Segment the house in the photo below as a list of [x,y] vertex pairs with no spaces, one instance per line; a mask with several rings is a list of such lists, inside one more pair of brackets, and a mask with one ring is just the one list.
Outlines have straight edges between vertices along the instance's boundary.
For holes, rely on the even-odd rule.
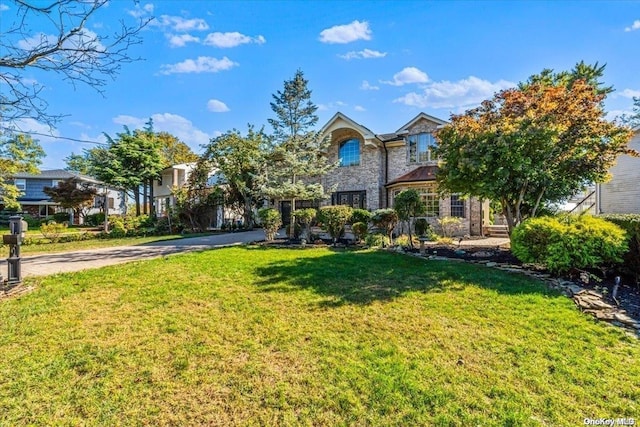
[[[156,214],[160,217],[166,217],[176,206],[176,197],[174,191],[187,185],[190,176],[197,163],[185,163],[170,166],[162,170],[158,179],[154,183],[154,205],[156,210]],[[216,213],[210,226],[212,228],[219,228],[225,222],[225,218],[229,218],[228,212],[225,212],[223,206],[217,206]],[[218,176],[213,172],[208,180],[208,184],[214,186],[217,182]]]
[[[30,214],[34,217],[46,219],[58,212],[66,211],[43,192],[45,187],[55,187],[61,181],[71,178],[76,178],[93,186],[98,189],[98,195],[95,199],[92,207],[87,214],[101,213],[104,200],[104,190],[107,190],[109,214],[122,214],[124,207],[124,199],[122,193],[116,189],[107,188],[105,184],[91,177],[62,169],[44,170],[37,174],[19,173],[13,177],[13,183],[22,193],[17,200],[20,204],[23,212]],[[81,223],[82,218],[73,218],[75,223]]]
[[[612,177],[610,181],[605,183],[597,184],[596,189],[596,209],[598,214],[614,214],[631,213],[640,214],[640,158],[624,154],[618,157],[615,164],[611,168],[609,172]],[[628,147],[640,153],[640,125],[634,129],[634,134],[628,146]]]
[[[322,128],[323,134],[330,134],[329,161],[338,163],[338,167],[323,179],[323,185],[333,190],[330,200],[323,201],[321,204],[345,205],[370,210],[393,207],[395,196],[405,189],[414,189],[418,191],[427,207],[426,219],[435,226],[437,218],[454,217],[460,218],[462,225],[461,234],[482,235],[484,225],[489,225],[489,202],[471,198],[463,198],[455,194],[443,198],[438,195],[435,177],[438,166],[433,150],[436,144],[433,134],[438,127],[447,122],[423,113],[419,114],[394,132],[382,134],[376,134],[366,127],[357,123],[339,111]],[[291,202],[281,202],[281,208],[285,222]],[[296,204],[297,208],[305,206]]]

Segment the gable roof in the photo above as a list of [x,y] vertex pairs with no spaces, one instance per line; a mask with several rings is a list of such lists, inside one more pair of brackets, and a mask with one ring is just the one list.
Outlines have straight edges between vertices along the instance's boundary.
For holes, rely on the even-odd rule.
[[438,166],[421,166],[393,180],[386,184],[386,186],[390,186],[402,183],[418,182],[425,181],[435,181],[435,175],[438,169]]
[[415,117],[395,132],[397,134],[406,133],[410,127],[414,125],[418,121],[422,119],[437,123],[439,125],[443,125],[447,124],[447,122],[433,116],[431,116],[425,113],[421,112]]
[[12,178],[23,179],[41,179],[62,180],[72,178],[78,178],[79,180],[96,184],[102,184],[101,181],[95,179],[95,178],[75,172],[61,169],[55,169],[51,170],[44,170],[37,174],[34,174],[23,172],[16,173]]
[[329,133],[340,128],[347,127],[355,130],[363,136],[365,145],[376,145],[377,137],[371,130],[353,120],[341,112],[337,112],[321,129],[320,132],[325,133]]

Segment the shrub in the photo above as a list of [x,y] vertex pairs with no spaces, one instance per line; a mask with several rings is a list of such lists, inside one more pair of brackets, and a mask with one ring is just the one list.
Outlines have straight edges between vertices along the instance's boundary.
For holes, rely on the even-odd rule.
[[623,257],[623,272],[630,275],[635,278],[636,284],[640,284],[640,214],[612,214],[610,215],[604,215],[600,217],[619,226],[627,232],[628,240],[628,246],[627,251]]
[[445,217],[437,219],[437,221],[439,226],[443,237],[451,237],[457,233],[460,229],[462,224],[460,218],[454,217]]
[[44,237],[48,239],[54,243],[58,242],[62,233],[67,229],[67,223],[56,223],[54,220],[46,224],[42,224],[40,227],[40,231]]
[[308,208],[306,209],[301,209],[296,211],[295,215],[297,220],[300,224],[302,228],[301,232],[303,237],[308,238],[310,234],[308,229],[315,219],[317,215],[317,210],[314,208]]
[[374,211],[371,218],[372,223],[377,227],[385,231],[385,232],[391,245],[393,242],[393,231],[398,224],[399,218],[397,212],[393,209],[379,209]]
[[429,237],[431,233],[431,227],[428,221],[424,218],[417,218],[414,224],[415,232],[419,237]]
[[333,206],[327,206],[319,208],[318,219],[322,224],[323,229],[333,238],[334,243],[341,237],[344,235],[346,223],[350,220],[353,210],[350,206],[342,205],[337,205]]
[[265,232],[265,236],[267,241],[273,240],[278,230],[282,224],[281,214],[278,210],[271,208],[263,208],[258,211],[258,216],[260,219],[263,228]]
[[368,225],[365,223],[361,222],[357,222],[353,224],[352,225],[352,231],[357,242],[364,240],[368,233]]
[[46,221],[41,219],[35,218],[29,214],[25,214],[24,216],[23,214],[23,220],[27,222],[28,227],[33,229],[36,228],[40,227],[42,225],[47,223]]
[[349,221],[352,224],[359,223],[357,222],[364,223],[366,226],[369,223],[372,215],[371,212],[368,211],[364,209],[353,209],[351,217]]
[[365,240],[365,244],[370,247],[382,247],[389,246],[389,239],[386,235],[378,233],[374,233],[376,234],[370,234],[366,236]]
[[104,224],[105,214],[102,212],[98,213],[97,213],[85,216],[84,221],[85,224],[91,226],[96,227],[100,226]]
[[415,236],[411,236],[407,234],[401,234],[400,236],[396,237],[395,242],[395,244],[404,248],[413,248],[415,243],[417,243],[415,240]]
[[58,212],[53,215],[53,220],[58,223],[62,223],[67,222],[67,224],[70,220],[70,214],[67,212]]
[[625,231],[614,224],[601,219],[585,215],[579,216],[551,217],[534,218],[527,220],[516,227],[513,231],[511,237],[511,249],[514,255],[523,262],[544,264],[553,273],[564,273],[572,269],[597,268],[608,268],[622,260],[622,256],[627,248],[627,240]]
[[292,230],[292,228],[290,225],[284,228],[288,239],[294,239],[296,240],[300,238],[302,230],[302,228],[300,224],[296,222],[293,227],[293,235],[291,234]]

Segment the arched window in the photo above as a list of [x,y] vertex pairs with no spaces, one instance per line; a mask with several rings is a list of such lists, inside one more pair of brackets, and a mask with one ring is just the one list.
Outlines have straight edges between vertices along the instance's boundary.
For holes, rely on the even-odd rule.
[[341,167],[352,166],[356,166],[360,165],[360,140],[353,138],[342,142],[339,147],[339,163]]

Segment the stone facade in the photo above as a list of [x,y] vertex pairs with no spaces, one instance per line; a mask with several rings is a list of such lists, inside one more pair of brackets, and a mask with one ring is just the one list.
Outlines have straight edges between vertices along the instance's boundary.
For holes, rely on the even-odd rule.
[[[366,192],[366,209],[373,210],[393,206],[393,196],[403,189],[414,188],[420,191],[428,187],[433,189],[428,193],[436,193],[434,177],[420,181],[412,180],[407,182],[395,181],[423,166],[436,166],[438,161],[410,162],[408,152],[408,136],[424,133],[433,133],[443,121],[421,114],[395,133],[375,135],[367,128],[354,122],[343,114],[337,113],[323,128],[323,132],[330,133],[331,143],[327,154],[330,162],[339,162],[339,151],[341,143],[354,138],[359,141],[360,161],[358,165],[337,167],[322,180],[326,190],[334,194],[333,199],[323,201],[323,205],[353,200],[345,197],[338,201],[337,196],[344,192]],[[476,199],[465,199],[464,204],[464,215],[461,219],[460,235],[481,235],[482,226],[488,219],[483,217],[483,212],[488,212],[488,202],[482,203]],[[446,197],[439,200],[439,218],[451,216],[451,197]],[[427,217],[433,226],[437,226],[437,217]]]

